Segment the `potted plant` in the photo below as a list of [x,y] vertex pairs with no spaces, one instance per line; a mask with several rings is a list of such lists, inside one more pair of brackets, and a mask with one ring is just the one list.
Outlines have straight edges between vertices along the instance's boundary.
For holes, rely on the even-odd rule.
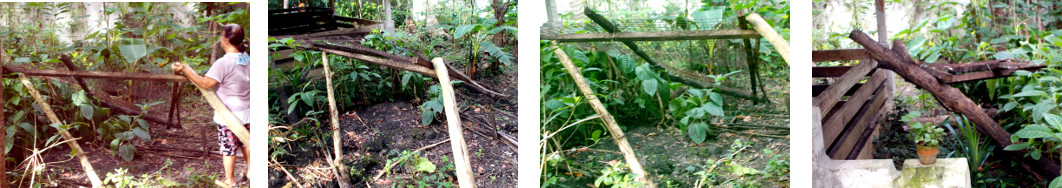
[[914,122],[910,124],[911,130],[911,134],[912,138],[915,143],[920,162],[924,165],[930,165],[935,163],[937,154],[939,153],[939,142],[944,134],[943,129],[930,123],[924,124],[921,122]]

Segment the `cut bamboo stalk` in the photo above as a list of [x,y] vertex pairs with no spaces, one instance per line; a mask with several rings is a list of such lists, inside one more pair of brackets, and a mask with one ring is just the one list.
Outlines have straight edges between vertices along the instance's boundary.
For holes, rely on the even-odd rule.
[[[85,173],[93,187],[102,187],[102,183],[95,171],[92,165],[85,156],[84,151],[76,141],[69,141],[68,144],[74,152],[85,171]],[[25,75],[19,75],[22,84],[25,86],[41,109],[45,114],[52,124],[62,124],[49,105],[35,88]],[[75,138],[67,131],[56,127],[59,133],[67,140],[74,140]]]
[[330,70],[330,67],[327,56],[328,52],[322,52],[322,61],[323,63],[326,81],[326,89],[329,106],[330,122],[333,135],[334,151],[335,160],[332,161],[333,165],[338,170],[337,176],[340,187],[347,188],[351,187],[347,173],[347,168],[343,162],[342,142],[339,124],[339,117],[334,97],[334,93],[331,80],[332,74]]
[[749,22],[749,23],[753,25],[753,29],[770,42],[788,64],[791,62],[790,53],[790,47],[788,41],[782,37],[758,14],[752,13],[745,17]]
[[585,80],[587,80],[580,74],[581,70],[575,66],[569,57],[559,47],[553,51],[564,66],[566,71],[571,75],[580,90],[596,113],[600,115],[602,120],[608,129],[630,167],[632,172],[636,174],[635,180],[641,183],[643,187],[655,188],[655,186],[643,168],[638,158],[626,138],[624,133],[604,106],[598,99]]
[[472,171],[470,166],[468,153],[462,131],[461,122],[456,105],[454,90],[449,77],[448,70],[442,58],[436,58],[431,61],[434,65],[441,89],[444,107],[444,111],[446,116],[451,146],[453,152],[455,167],[455,171],[460,187],[465,187],[472,188],[476,187]]

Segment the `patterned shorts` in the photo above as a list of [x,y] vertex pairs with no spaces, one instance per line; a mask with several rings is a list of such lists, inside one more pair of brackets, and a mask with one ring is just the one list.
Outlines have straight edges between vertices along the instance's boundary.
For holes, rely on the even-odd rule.
[[[225,156],[233,156],[237,154],[237,149],[243,147],[243,144],[230,129],[228,129],[226,125],[216,124],[218,132],[217,136],[218,138],[218,143],[220,147],[220,153]],[[249,130],[249,124],[246,124],[243,126]]]

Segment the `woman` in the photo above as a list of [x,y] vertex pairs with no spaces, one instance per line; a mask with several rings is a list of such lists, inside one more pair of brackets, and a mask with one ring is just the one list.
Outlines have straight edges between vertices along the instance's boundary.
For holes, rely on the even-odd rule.
[[[244,40],[244,31],[239,24],[227,24],[222,27],[223,32],[219,39],[222,48],[227,54],[215,61],[205,76],[199,76],[188,64],[175,63],[170,67],[176,72],[180,72],[197,85],[204,88],[213,88],[217,96],[225,105],[241,122],[249,131],[250,103],[250,78],[249,57],[245,47],[241,45]],[[218,135],[218,142],[223,159],[225,171],[225,180],[214,182],[223,186],[236,186],[237,182],[234,178],[234,171],[236,150],[241,148],[245,161],[245,166],[250,167],[249,158],[250,154],[248,145],[241,143],[226,125],[222,117],[215,111],[213,119],[217,125]],[[246,179],[246,172],[242,178]]]

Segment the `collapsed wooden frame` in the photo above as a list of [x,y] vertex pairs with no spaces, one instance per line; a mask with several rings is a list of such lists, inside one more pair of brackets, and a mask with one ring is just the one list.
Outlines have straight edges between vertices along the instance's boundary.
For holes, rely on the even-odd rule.
[[[841,77],[815,97],[813,104],[821,110],[823,114],[840,113],[832,116],[851,121],[854,108],[834,109],[834,105],[840,105],[838,100],[869,73],[878,68],[894,71],[909,82],[929,92],[944,107],[950,111],[964,115],[977,125],[977,130],[990,136],[993,142],[1001,146],[1011,145],[1011,134],[1005,130],[980,107],[957,89],[947,84],[1009,76],[1017,70],[1035,71],[1045,66],[1030,64],[1013,60],[997,60],[963,64],[928,64],[912,59],[903,42],[895,40],[891,49],[872,39],[860,30],[853,30],[849,38],[866,48],[828,51],[817,51],[813,53],[813,61],[831,61],[857,59],[872,59],[877,61],[863,61],[857,65],[849,67],[834,67],[819,70],[832,70],[832,73],[823,73],[818,75],[834,75],[841,70],[847,69]],[[1036,159],[1025,157],[1025,151],[1006,151],[1007,156],[1021,163],[1026,169],[1039,178],[1059,176],[1059,165],[1046,158]],[[824,143],[829,144],[837,142],[840,132],[851,127],[843,127],[847,122],[834,122],[829,118],[822,119]],[[876,88],[876,78],[860,85],[860,87],[846,103],[850,103],[867,88]],[[864,131],[855,146],[859,147],[858,143],[866,143],[870,134]],[[871,119],[869,123],[876,124],[876,119]],[[844,134],[860,134],[857,131]],[[866,129],[872,129],[873,125]],[[852,147],[852,151],[858,150]]]

